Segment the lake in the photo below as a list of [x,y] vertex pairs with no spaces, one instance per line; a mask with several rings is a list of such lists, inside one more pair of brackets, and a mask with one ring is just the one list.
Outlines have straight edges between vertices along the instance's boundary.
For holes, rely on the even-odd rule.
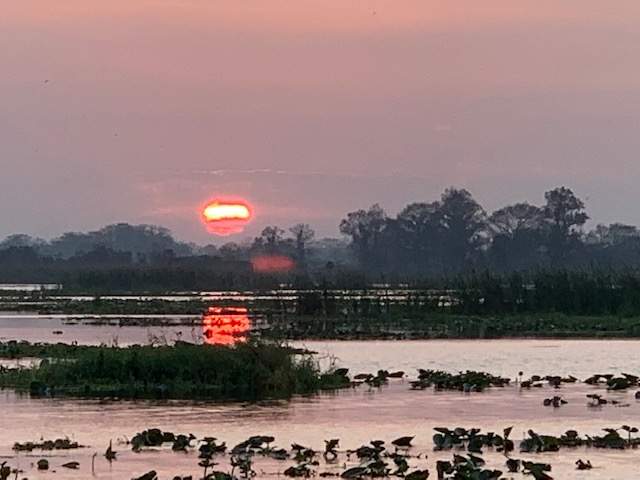
[[[603,427],[640,424],[640,403],[634,399],[633,392],[606,392],[605,387],[579,384],[528,390],[512,386],[472,394],[410,390],[408,380],[392,380],[389,385],[379,389],[363,386],[336,393],[254,404],[199,402],[108,401],[28,398],[9,391],[0,391],[0,454],[24,469],[30,479],[58,478],[83,479],[91,475],[91,458],[95,451],[95,479],[128,479],[154,468],[162,479],[185,474],[200,475],[196,452],[185,454],[163,449],[135,454],[120,443],[145,428],[156,427],[178,433],[192,433],[198,437],[214,436],[232,445],[254,434],[275,435],[276,445],[288,448],[294,442],[322,450],[325,439],[340,438],[340,450],[353,449],[373,439],[391,440],[402,435],[415,435],[413,452],[422,458],[410,460],[413,467],[430,467],[435,478],[434,460],[451,458],[451,452],[433,452],[433,427],[475,427],[498,432],[513,424],[513,440],[521,440],[529,428],[544,434],[560,434],[571,428],[583,434],[600,434]],[[574,375],[582,379],[594,373],[640,373],[639,340],[478,340],[468,341],[434,340],[430,341],[310,341],[293,343],[317,352],[322,365],[336,364],[350,368],[352,373],[374,372],[378,369],[403,370],[413,379],[419,367],[452,371],[475,369],[515,378],[519,370],[527,377],[533,374]],[[7,314],[0,317],[0,337],[32,340],[99,343],[116,335],[120,344],[143,343],[151,337],[176,335],[181,328],[183,338],[189,335],[184,325],[154,327],[77,324],[69,325],[67,317],[46,317]],[[514,453],[514,457],[551,463],[555,479],[633,479],[638,459],[638,450],[610,451],[582,448],[535,455]],[[31,465],[44,455],[40,452],[15,454],[10,450],[13,443],[68,436],[90,447],[76,451],[49,452],[50,467],[59,473],[38,472]],[[292,463],[260,458],[255,463],[258,478],[271,478]],[[619,401],[622,406],[587,407],[587,394],[595,392]],[[558,409],[542,406],[543,399],[560,393],[570,403]],[[484,454],[489,466],[504,469],[504,456],[488,452]],[[102,455],[111,439],[119,455],[118,460],[109,464]],[[576,471],[574,463],[579,458],[591,460],[595,468],[587,472]],[[338,465],[319,465],[318,471],[339,472],[346,460],[343,454]],[[79,471],[61,471],[60,464],[73,460],[81,462]],[[195,335],[202,335],[201,326],[193,326]],[[220,458],[223,470],[228,457]],[[61,327],[63,334],[51,333]],[[531,478],[516,474],[513,478]]]

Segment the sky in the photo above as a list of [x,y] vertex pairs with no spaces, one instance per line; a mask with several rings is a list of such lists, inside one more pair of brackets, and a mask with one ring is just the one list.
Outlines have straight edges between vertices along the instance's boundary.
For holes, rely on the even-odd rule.
[[544,191],[560,185],[570,186],[585,202],[594,223],[619,221],[640,224],[640,160],[640,3],[636,0],[523,0],[515,1],[343,0],[23,0],[3,3],[0,21],[0,237],[18,232],[50,238],[63,232],[91,230],[116,221],[165,225],[179,238],[200,243],[234,240],[213,238],[199,222],[199,207],[208,199],[222,195],[243,196],[255,206],[255,220],[243,235],[255,235],[265,225],[289,226],[302,221],[313,225],[320,236],[338,236],[338,222],[346,213],[378,202],[392,215],[409,202],[435,200],[448,185],[467,188],[489,211],[521,200],[541,205]]

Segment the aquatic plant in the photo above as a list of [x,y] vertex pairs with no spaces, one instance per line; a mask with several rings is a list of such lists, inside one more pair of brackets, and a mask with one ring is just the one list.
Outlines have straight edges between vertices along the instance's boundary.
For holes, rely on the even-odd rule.
[[117,452],[113,450],[112,441],[110,441],[108,446],[105,452],[104,456],[107,460],[107,461],[111,462],[117,458]]
[[175,443],[176,441],[177,435],[171,432],[164,432],[161,430],[156,428],[152,428],[136,434],[134,435],[129,443],[132,445],[132,449],[135,453],[141,451],[143,447],[159,447],[166,443]]
[[134,480],[157,480],[158,478],[157,472],[154,470],[152,470],[140,476],[133,479]]
[[3,461],[0,465],[0,480],[8,480],[8,479],[12,472],[11,468],[8,466],[6,461]]
[[563,405],[569,403],[560,396],[555,396],[550,398],[545,398],[543,401],[543,405],[546,406],[553,406],[554,408],[558,408]]
[[540,435],[532,430],[528,430],[529,437],[521,441],[519,451],[529,453],[554,452],[559,450],[561,445],[560,440],[556,437],[548,435]]
[[250,455],[244,454],[230,456],[230,463],[232,467],[231,476],[233,477],[236,468],[240,471],[241,478],[247,479],[251,477],[255,476],[256,473],[253,469],[253,462]]
[[45,450],[69,450],[71,449],[86,448],[75,441],[72,441],[67,438],[59,438],[54,440],[42,440],[38,442],[26,442],[22,443],[18,442],[14,443],[13,450],[19,452],[30,452],[36,449]]
[[509,438],[512,431],[512,427],[505,428],[502,435],[491,432],[484,434],[477,428],[468,429],[460,427],[451,429],[443,427],[437,427],[433,429],[437,432],[433,437],[434,450],[446,450],[456,448],[466,448],[470,453],[481,454],[483,447],[493,448],[497,451],[507,453],[513,450],[513,443]]
[[523,471],[525,474],[533,476],[535,480],[553,480],[551,476],[547,472],[551,472],[551,465],[542,463],[526,461],[522,461]]
[[205,437],[199,447],[199,458],[204,459],[211,459],[214,455],[223,453],[227,450],[226,442],[223,442],[220,444],[217,443],[217,439],[214,437]]
[[436,469],[439,480],[449,479],[462,480],[496,480],[502,478],[502,471],[498,470],[484,469],[485,462],[482,458],[476,455],[468,454],[465,456],[454,454],[452,461],[447,461],[439,460],[436,464]]
[[412,389],[424,389],[431,386],[438,390],[457,390],[467,392],[478,392],[492,386],[499,387],[503,387],[509,384],[510,379],[497,376],[484,372],[469,371],[453,374],[445,371],[420,369],[419,372],[418,380],[411,382]]
[[579,470],[589,470],[593,468],[592,464],[589,460],[583,461],[582,459],[578,459],[576,462],[576,469]]

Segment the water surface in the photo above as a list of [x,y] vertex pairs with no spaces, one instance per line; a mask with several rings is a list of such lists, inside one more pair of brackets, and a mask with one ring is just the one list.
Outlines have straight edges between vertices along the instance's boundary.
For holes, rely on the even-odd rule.
[[[341,449],[354,448],[373,439],[391,440],[402,435],[416,435],[414,453],[426,453],[429,458],[412,461],[412,466],[434,468],[436,458],[451,458],[451,452],[433,453],[431,439],[434,427],[476,427],[497,432],[513,424],[516,441],[530,428],[540,433],[559,434],[573,427],[583,434],[598,434],[603,427],[640,424],[640,404],[632,397],[634,392],[608,393],[602,388],[581,384],[565,386],[560,391],[549,388],[522,391],[514,386],[471,395],[453,392],[411,391],[406,381],[395,381],[379,390],[362,387],[337,393],[255,404],[196,402],[105,401],[31,398],[8,391],[0,392],[0,455],[23,467],[30,479],[53,478],[52,472],[38,473],[31,465],[44,456],[39,452],[15,455],[11,450],[12,443],[68,436],[90,447],[79,451],[49,452],[52,469],[58,469],[57,478],[84,479],[91,476],[91,458],[95,451],[95,479],[129,479],[154,467],[163,479],[176,475],[199,474],[196,455],[163,451],[131,453],[126,446],[116,443],[153,426],[178,433],[192,433],[199,437],[214,436],[232,445],[253,434],[274,434],[278,446],[288,447],[293,441],[321,450],[325,439],[341,438]],[[318,352],[318,358],[325,367],[333,363],[350,368],[352,373],[373,372],[379,369],[403,370],[412,378],[419,367],[452,371],[475,369],[515,378],[517,373],[573,375],[583,379],[594,373],[640,373],[639,340],[433,340],[429,341],[310,341],[294,343]],[[117,344],[144,343],[154,336],[176,337],[180,330],[183,338],[191,335],[199,341],[205,341],[201,324],[153,327],[87,324],[64,316],[49,317],[6,315],[0,317],[0,337],[41,341],[101,343],[117,337]],[[566,450],[554,454],[514,455],[518,458],[550,462],[556,479],[634,479],[639,451]],[[292,464],[260,459],[255,463],[259,478],[270,478]],[[587,407],[586,394],[596,391],[629,406],[606,406],[596,409]],[[542,406],[543,398],[561,393],[570,403],[559,410]],[[115,441],[120,459],[110,464],[101,456],[110,440]],[[578,458],[590,459],[596,468],[588,472],[576,472],[573,464]],[[498,454],[486,453],[490,467],[503,468],[504,458]],[[73,459],[81,462],[81,470],[60,472],[60,465]],[[319,472],[339,468],[321,465]],[[223,457],[220,467],[227,468]]]

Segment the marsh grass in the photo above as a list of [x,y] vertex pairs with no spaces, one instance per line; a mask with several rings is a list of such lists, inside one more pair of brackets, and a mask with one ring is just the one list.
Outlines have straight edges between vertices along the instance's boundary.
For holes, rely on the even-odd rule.
[[401,339],[485,339],[510,338],[640,338],[640,316],[626,317],[611,315],[590,316],[570,315],[559,313],[485,314],[487,315],[428,312],[415,312],[395,306],[389,313],[372,316],[327,317],[313,316],[300,316],[273,320],[267,329],[262,330],[261,335],[265,337],[295,340],[315,339],[332,340]]
[[179,343],[174,346],[136,346],[125,348],[103,347],[84,347],[69,351],[71,355],[52,357],[35,367],[4,371],[0,376],[0,387],[7,387],[22,391],[30,391],[32,395],[66,395],[84,397],[215,399],[260,400],[270,398],[287,398],[295,394],[309,394],[325,388],[337,388],[346,385],[330,374],[322,373],[312,357],[295,355],[291,349],[281,345],[268,343],[253,343],[239,344],[232,347]]

